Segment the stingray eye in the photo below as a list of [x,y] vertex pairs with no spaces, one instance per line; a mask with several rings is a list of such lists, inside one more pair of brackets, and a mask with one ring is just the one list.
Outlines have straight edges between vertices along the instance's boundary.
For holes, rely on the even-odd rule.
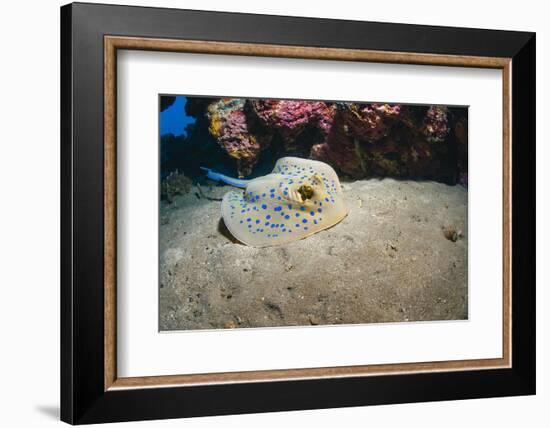
[[314,193],[313,187],[312,187],[308,185],[302,185],[298,188],[297,192],[300,194],[302,201],[304,201],[308,199],[311,199]]
[[311,178],[312,182],[315,184],[320,184],[324,181],[322,181],[322,177],[319,174],[315,173]]

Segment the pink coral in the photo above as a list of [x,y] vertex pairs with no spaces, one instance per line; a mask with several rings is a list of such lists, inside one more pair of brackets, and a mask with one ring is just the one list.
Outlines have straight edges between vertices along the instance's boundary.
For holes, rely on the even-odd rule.
[[371,104],[346,103],[340,105],[340,109],[344,118],[344,130],[346,134],[355,138],[371,142],[379,140],[388,135],[392,126],[400,115],[401,109],[400,105],[379,104],[375,103]]
[[249,132],[249,127],[244,108],[245,101],[241,99],[224,98],[210,104],[207,109],[207,116],[210,122],[209,131],[210,133],[232,158],[236,159],[238,172],[240,176],[245,176],[249,174],[257,161],[262,148],[261,143],[259,138]]
[[443,142],[449,133],[448,118],[447,116],[448,112],[448,108],[443,106],[430,106],[426,114],[424,121],[423,132],[429,142]]
[[446,139],[448,132],[448,110],[442,107],[433,106],[427,109],[427,113],[420,116],[420,126],[417,119],[410,115],[411,111],[398,105],[376,104],[341,103],[333,121],[333,128],[325,141],[312,147],[310,157],[322,160],[334,166],[340,171],[354,178],[360,178],[372,176],[415,177],[435,177],[447,179],[449,174],[445,168],[443,160],[447,160],[450,156],[445,144],[432,144],[436,142],[440,143]]
[[401,110],[401,105],[377,104],[337,103],[337,110],[332,122],[332,126],[326,140],[312,147],[310,156],[315,159],[322,160],[333,165],[343,172],[354,177],[364,177],[373,173],[371,166],[372,162],[367,159],[367,153],[373,150],[372,143],[380,140],[388,135],[393,125],[400,116]]
[[209,131],[226,153],[237,161],[239,176],[249,175],[259,159],[261,151],[271,144],[281,144],[273,149],[278,155],[299,153],[328,163],[344,174],[356,178],[376,176],[413,177],[433,178],[453,182],[465,182],[467,178],[467,119],[450,112],[448,108],[440,106],[402,106],[398,104],[330,102],[265,99],[240,99],[227,98],[211,100],[203,107],[197,104],[189,107],[206,110],[206,117]]
[[308,127],[314,127],[319,129],[323,135],[327,135],[331,127],[335,108],[323,102],[312,101],[277,100],[271,99],[261,100],[259,99],[250,102],[253,111],[263,125],[278,132],[281,136],[286,149],[294,147],[300,134]]
[[338,113],[334,118],[334,122],[330,132],[325,141],[312,146],[310,154],[311,158],[323,161],[328,163],[345,173],[355,177],[365,175],[362,165],[360,156],[358,156],[356,142],[344,132],[344,119],[342,115]]

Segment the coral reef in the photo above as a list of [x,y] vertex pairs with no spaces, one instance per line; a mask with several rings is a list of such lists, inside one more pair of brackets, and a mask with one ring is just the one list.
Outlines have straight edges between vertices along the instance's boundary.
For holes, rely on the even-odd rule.
[[[374,177],[427,178],[447,183],[467,185],[467,158],[468,150],[467,109],[458,107],[409,105],[374,103],[332,102],[267,99],[209,98],[189,97],[186,106],[187,114],[198,118],[188,139],[206,142],[211,137],[222,153],[234,160],[234,169],[228,173],[242,177],[261,175],[260,169],[269,170],[278,158],[288,155],[317,159],[329,164],[345,177],[356,179]],[[219,159],[220,155],[211,151],[211,157]],[[214,167],[206,155],[207,166]],[[261,167],[262,159],[269,165]]]
[[320,138],[326,138],[332,126],[335,107],[324,102],[314,101],[281,100],[269,99],[258,99],[249,101],[250,108],[261,124],[267,129],[280,135],[285,149],[289,154],[297,149],[300,144],[299,138],[307,128],[319,129],[320,133]]
[[362,178],[374,176],[429,178],[452,183],[456,183],[456,170],[450,168],[452,153],[445,143],[449,131],[447,110],[443,107],[431,106],[427,108],[384,104],[340,104],[333,121],[333,126],[325,143],[312,146],[311,157],[324,161],[334,166],[342,172],[354,178]]
[[338,103],[338,112],[342,117],[343,132],[347,135],[355,139],[371,142],[377,141],[388,135],[392,126],[400,115],[401,109],[400,105],[378,104]]
[[185,194],[189,192],[191,188],[192,182],[189,178],[182,174],[176,171],[167,175],[165,179],[161,181],[161,198],[167,200],[170,204],[177,195],[181,195]]
[[424,119],[424,124],[422,131],[426,138],[430,142],[440,142],[444,141],[449,131],[447,114],[448,110],[447,107],[441,106],[430,106]]
[[239,176],[245,176],[250,174],[253,167],[256,163],[259,155],[262,149],[261,141],[267,139],[263,134],[255,135],[250,132],[250,127],[248,118],[244,110],[245,100],[241,99],[225,98],[210,104],[207,109],[207,116],[210,121],[209,132],[218,142],[231,157],[237,160],[238,170]]
[[[333,125],[325,142],[312,146],[311,157],[327,162],[333,165],[343,172],[355,178],[373,175],[368,163],[383,156],[384,149],[371,144],[387,136],[400,114],[401,109],[399,105],[377,104],[338,103],[333,121]],[[389,166],[387,175],[396,176],[400,175],[394,166]]]

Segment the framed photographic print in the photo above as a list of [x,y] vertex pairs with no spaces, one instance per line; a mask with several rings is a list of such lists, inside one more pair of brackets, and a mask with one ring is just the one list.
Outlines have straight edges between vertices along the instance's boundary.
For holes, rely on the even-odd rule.
[[62,191],[61,396],[62,420],[75,424],[531,394],[535,394],[535,35],[531,33],[75,3],[61,8]]

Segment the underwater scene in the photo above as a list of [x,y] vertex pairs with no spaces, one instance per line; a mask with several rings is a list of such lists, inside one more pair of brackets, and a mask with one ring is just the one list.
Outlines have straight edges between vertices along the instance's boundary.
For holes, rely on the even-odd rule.
[[464,106],[426,105],[374,102],[188,96],[159,95],[160,187],[159,224],[160,331],[454,320],[468,319],[468,108]]

